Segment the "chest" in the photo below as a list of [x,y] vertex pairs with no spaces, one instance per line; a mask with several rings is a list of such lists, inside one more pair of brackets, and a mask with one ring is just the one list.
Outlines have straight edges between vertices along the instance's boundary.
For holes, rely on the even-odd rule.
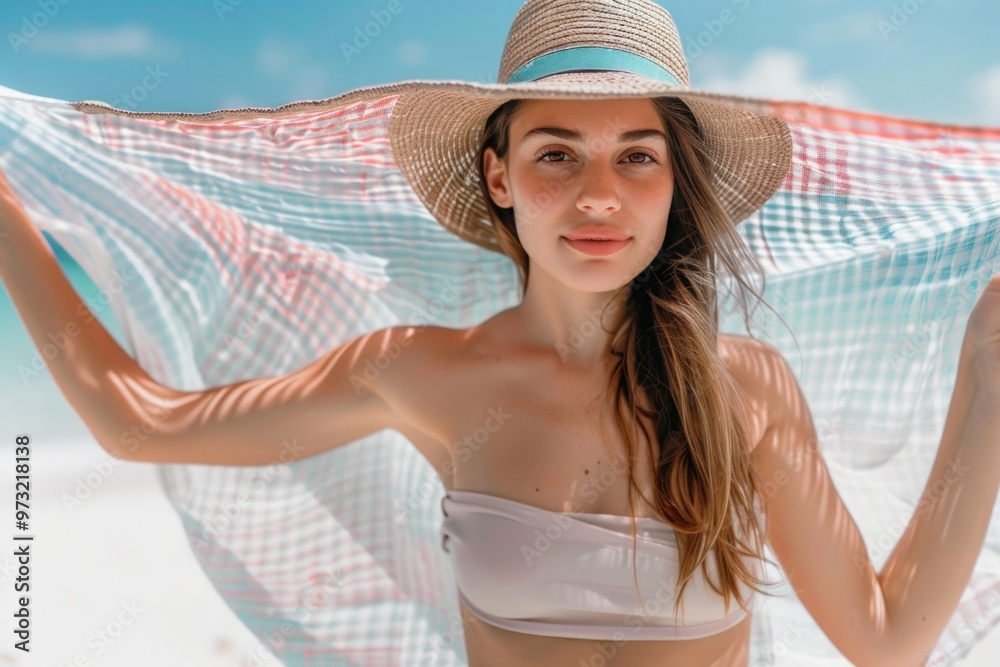
[[[610,374],[562,371],[501,359],[481,362],[456,371],[452,382],[448,382],[448,417],[445,428],[454,467],[453,487],[492,494],[554,511],[629,515],[629,452],[609,394]],[[653,465],[659,450],[655,442],[651,444],[639,424],[645,424],[650,436],[655,435],[652,421],[639,415],[640,420],[624,419],[633,432],[636,481],[648,499],[653,497]],[[637,496],[632,503],[637,517],[650,514]]]

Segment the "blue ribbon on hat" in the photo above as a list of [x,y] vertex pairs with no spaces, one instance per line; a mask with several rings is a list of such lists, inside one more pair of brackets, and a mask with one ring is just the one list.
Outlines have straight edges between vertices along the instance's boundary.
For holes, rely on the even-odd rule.
[[529,61],[516,70],[508,79],[506,83],[516,83],[535,80],[554,74],[575,71],[613,70],[629,72],[670,84],[681,85],[679,81],[667,70],[653,61],[640,55],[623,50],[600,47],[573,47],[545,54]]

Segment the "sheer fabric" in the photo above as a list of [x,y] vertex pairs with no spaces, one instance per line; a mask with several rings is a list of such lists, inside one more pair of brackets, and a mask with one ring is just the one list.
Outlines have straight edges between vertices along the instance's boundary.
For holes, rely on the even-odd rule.
[[[187,391],[295,370],[347,339],[385,326],[428,323],[468,327],[518,302],[516,269],[510,260],[453,237],[430,216],[395,165],[386,131],[396,94],[361,102],[349,95],[274,111],[248,109],[232,114],[158,116],[117,113],[0,88],[0,163],[35,224],[56,239],[107,294],[130,351],[152,378]],[[957,127],[780,101],[733,98],[733,103],[789,120],[794,140],[794,161],[783,187],[738,229],[767,272],[765,298],[785,322],[762,307],[749,333],[778,347],[790,362],[810,405],[830,473],[863,535],[874,567],[881,567],[915,509],[940,440],[967,315],[989,276],[1000,269],[1000,129]],[[295,457],[295,424],[290,424],[286,443],[276,443],[275,464],[258,468],[158,465],[159,479],[187,534],[193,553],[218,593],[262,643],[288,665],[467,665],[454,578],[440,536],[442,487],[430,465],[398,432],[386,430],[308,460]],[[786,584],[778,584],[753,618],[751,665],[847,665]],[[1000,606],[1000,516],[995,515],[968,588],[928,664],[952,665],[996,625]],[[746,335],[741,318],[727,301],[722,330]],[[768,580],[784,579],[781,572],[766,570]]]

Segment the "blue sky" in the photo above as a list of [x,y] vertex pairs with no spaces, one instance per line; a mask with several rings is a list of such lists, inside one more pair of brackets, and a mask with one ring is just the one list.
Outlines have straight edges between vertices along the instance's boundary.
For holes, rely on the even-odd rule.
[[[408,79],[466,79],[493,83],[509,23],[523,1],[365,0],[340,1],[188,0],[141,2],[118,0],[35,0],[3,3],[0,13],[5,39],[0,48],[0,84],[31,93],[74,101],[92,98],[138,110],[207,111],[225,107],[278,105],[301,99],[322,99],[357,87]],[[687,51],[693,84],[716,90],[815,102],[942,122],[1000,125],[1000,5],[979,0],[836,1],[832,0],[691,0],[660,3],[674,15]],[[400,9],[365,48],[348,59],[341,49],[379,11],[385,12],[392,1]]]
[[[428,0],[360,0],[345,1],[183,0],[140,2],[117,0],[29,0],[0,4],[4,41],[0,46],[0,85],[43,96],[72,101],[100,100],[122,108],[159,111],[203,111],[244,106],[275,106],[302,99],[323,99],[358,87],[411,79],[461,79],[494,83],[507,30],[522,0],[458,1]],[[1000,126],[1000,5],[979,0],[910,0],[906,2],[809,0],[661,2],[673,14],[686,48],[693,84],[710,89],[756,96],[802,100],[940,122]],[[55,386],[5,291],[0,288],[0,341],[7,363],[0,366],[0,421],[36,436],[85,434],[85,426]],[[346,58],[342,46],[393,1],[399,9],[364,49]],[[57,247],[63,266],[81,296],[93,300],[101,294],[79,267]],[[121,342],[120,329],[107,311],[96,315]]]

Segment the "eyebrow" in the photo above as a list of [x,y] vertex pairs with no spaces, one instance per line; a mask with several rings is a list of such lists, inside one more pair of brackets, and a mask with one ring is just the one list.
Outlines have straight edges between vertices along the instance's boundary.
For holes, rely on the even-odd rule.
[[[528,131],[522,138],[523,141],[536,136],[549,135],[569,141],[580,142],[584,142],[584,136],[579,131],[556,127],[539,127]],[[662,138],[665,143],[667,142],[667,137],[662,131],[654,129],[642,129],[625,132],[618,136],[618,140],[622,143],[640,140],[651,136]]]

